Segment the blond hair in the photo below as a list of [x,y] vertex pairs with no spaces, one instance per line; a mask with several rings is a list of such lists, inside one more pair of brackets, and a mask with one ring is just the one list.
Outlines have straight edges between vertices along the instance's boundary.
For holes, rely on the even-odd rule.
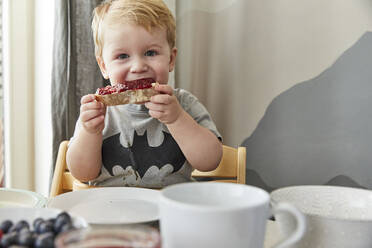
[[171,12],[162,0],[107,0],[103,2],[93,10],[93,15],[92,28],[95,47],[95,53],[96,57],[102,57],[103,41],[103,25],[110,25],[128,23],[139,25],[143,27],[150,32],[152,28],[159,27],[166,29],[167,40],[171,49],[175,46],[176,33],[175,20]]

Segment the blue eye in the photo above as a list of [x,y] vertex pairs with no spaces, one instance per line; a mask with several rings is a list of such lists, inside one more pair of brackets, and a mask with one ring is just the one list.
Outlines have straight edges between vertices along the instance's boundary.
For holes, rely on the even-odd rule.
[[150,50],[145,52],[145,56],[154,56],[158,54],[157,52],[153,50]]
[[118,59],[124,59],[129,58],[129,55],[127,54],[120,54],[118,57]]

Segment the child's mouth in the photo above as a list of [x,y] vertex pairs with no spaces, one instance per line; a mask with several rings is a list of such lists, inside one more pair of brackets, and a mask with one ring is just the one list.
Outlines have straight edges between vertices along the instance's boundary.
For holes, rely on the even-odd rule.
[[151,83],[155,83],[156,82],[154,78],[142,78],[140,79],[130,80],[122,82],[117,83],[120,84],[124,84],[128,85],[135,84]]

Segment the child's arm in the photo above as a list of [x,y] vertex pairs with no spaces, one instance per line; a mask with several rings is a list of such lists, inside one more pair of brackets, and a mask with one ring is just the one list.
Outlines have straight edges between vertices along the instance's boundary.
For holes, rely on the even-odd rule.
[[199,125],[180,105],[177,99],[173,94],[173,89],[168,85],[159,85],[154,88],[161,93],[164,93],[152,97],[150,102],[146,103],[146,107],[149,108],[149,114],[153,117],[166,124],[169,130],[192,167],[201,171],[209,171],[217,168],[222,156],[222,144],[212,132],[206,128]]
[[81,103],[80,114],[79,118],[81,127],[75,137],[71,142],[67,151],[66,158],[67,166],[74,177],[79,180],[85,182],[96,178],[99,174],[101,167],[102,159],[101,155],[102,139],[102,131],[104,127],[104,119],[106,111],[104,104],[95,101],[94,95],[90,95],[82,96]]

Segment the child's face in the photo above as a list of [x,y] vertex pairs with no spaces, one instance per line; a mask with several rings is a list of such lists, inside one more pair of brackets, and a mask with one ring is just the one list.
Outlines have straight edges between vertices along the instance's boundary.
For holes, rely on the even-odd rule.
[[111,85],[144,78],[152,78],[160,84],[167,84],[169,72],[173,70],[177,51],[176,48],[170,49],[169,45],[166,38],[166,33],[165,29],[157,28],[153,28],[151,33],[141,26],[129,24],[122,24],[105,30],[103,34],[103,38],[104,44],[102,52],[102,58],[97,57],[97,60],[104,78],[110,79]]

